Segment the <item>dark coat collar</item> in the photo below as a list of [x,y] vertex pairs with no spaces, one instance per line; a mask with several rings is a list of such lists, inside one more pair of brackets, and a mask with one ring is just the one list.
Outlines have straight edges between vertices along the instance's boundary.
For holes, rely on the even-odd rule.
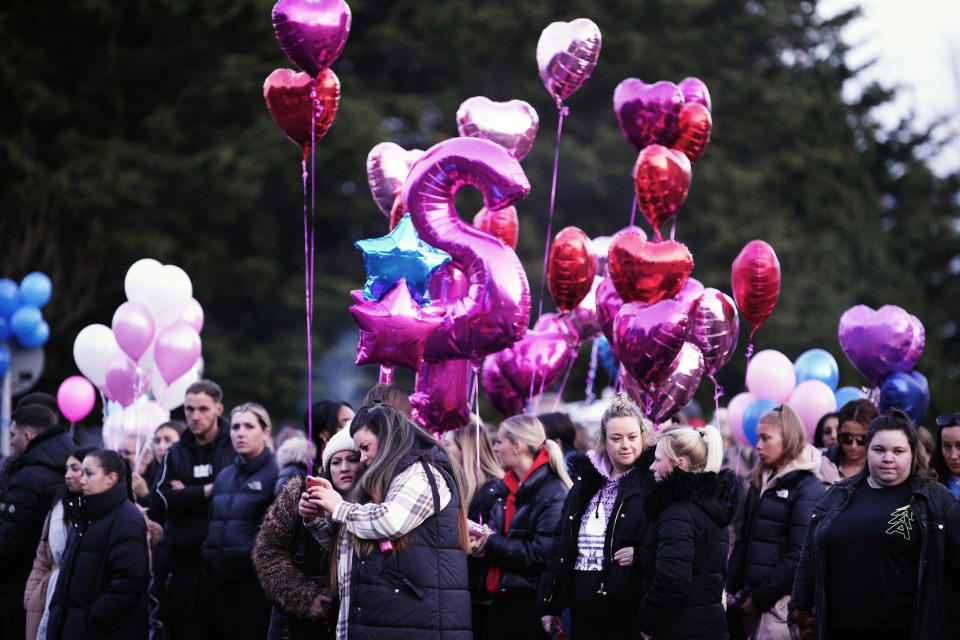
[[261,453],[252,459],[245,461],[238,455],[235,460],[234,464],[238,467],[238,472],[243,475],[249,475],[257,472],[274,459],[274,453],[266,446]]
[[84,496],[81,509],[84,516],[90,520],[98,520],[128,499],[127,491],[125,482],[117,482],[115,485],[100,493],[91,495]]
[[736,512],[742,487],[739,480],[731,471],[691,473],[676,469],[661,482],[657,483],[650,493],[645,506],[649,519],[654,520],[670,505],[683,502],[691,502],[696,504],[720,526],[728,525]]
[[229,441],[229,434],[231,426],[229,421],[221,415],[217,419],[218,432],[213,441],[206,444],[197,443],[196,436],[189,428],[184,431],[179,442],[182,446],[194,449],[211,446],[215,448],[221,445],[224,440]]

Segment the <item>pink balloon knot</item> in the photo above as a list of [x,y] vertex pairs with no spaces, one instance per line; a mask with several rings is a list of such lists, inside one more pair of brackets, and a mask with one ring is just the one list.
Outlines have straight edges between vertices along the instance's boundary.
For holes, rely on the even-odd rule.
[[559,112],[561,117],[565,117],[569,115],[569,107],[565,105],[560,105],[559,108]]

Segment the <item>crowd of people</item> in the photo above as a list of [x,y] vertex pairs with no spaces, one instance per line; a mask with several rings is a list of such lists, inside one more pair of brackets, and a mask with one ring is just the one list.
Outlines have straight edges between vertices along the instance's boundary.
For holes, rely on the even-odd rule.
[[148,457],[141,460],[135,440],[119,450],[77,446],[59,420],[55,400],[43,393],[21,397],[9,428],[14,455],[3,462],[0,519],[0,638],[79,640],[89,638],[238,639],[593,639],[939,639],[960,638],[960,413],[939,417],[936,440],[896,409],[882,415],[868,399],[855,400],[821,419],[812,442],[795,410],[784,403],[760,417],[752,453],[724,437],[723,426],[683,418],[655,426],[624,393],[615,396],[592,431],[575,424],[563,413],[512,416],[491,429],[478,420],[438,435],[412,421],[408,396],[397,385],[376,385],[356,412],[346,402],[320,401],[311,408],[311,433],[291,424],[276,430],[265,407],[243,402],[225,414],[221,388],[211,380],[199,380],[185,391],[184,422],[168,421],[155,427]]

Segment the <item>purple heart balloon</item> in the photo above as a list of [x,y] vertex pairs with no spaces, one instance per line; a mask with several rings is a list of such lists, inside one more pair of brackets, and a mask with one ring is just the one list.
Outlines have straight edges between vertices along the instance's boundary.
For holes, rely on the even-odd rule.
[[705,84],[699,79],[695,77],[686,77],[677,84],[682,93],[686,103],[696,102],[704,106],[708,111],[712,110],[710,94]]
[[273,7],[272,15],[275,34],[282,49],[293,63],[314,78],[331,65],[341,53],[349,34],[352,18],[350,8],[344,0],[279,0]]
[[647,415],[654,423],[659,424],[670,418],[690,402],[698,388],[705,370],[704,358],[699,347],[689,342],[685,342],[680,351],[670,364],[666,374],[653,385],[648,396]]
[[521,395],[504,375],[500,369],[496,354],[491,354],[485,358],[481,375],[481,381],[484,388],[485,394],[490,402],[505,418],[522,413],[525,405],[525,395]]
[[707,288],[701,294],[691,312],[691,324],[688,338],[696,344],[702,353],[705,366],[704,372],[713,376],[728,363],[737,346],[739,327],[739,319],[736,307],[732,299],[721,291],[713,288]]
[[656,381],[667,372],[673,360],[682,348],[689,325],[689,318],[684,306],[673,300],[663,300],[651,305],[635,302],[624,304],[614,321],[615,346],[614,351],[618,359],[636,379],[640,384],[645,386]]
[[613,98],[614,110],[623,135],[638,152],[648,145],[653,144],[669,145],[673,138],[684,102],[684,96],[680,89],[671,82],[662,81],[647,85],[637,78],[627,78],[616,87]]
[[565,330],[548,330],[530,329],[523,338],[510,347],[497,353],[497,360],[500,370],[516,390],[525,397],[529,396],[531,388],[535,394],[557,382],[577,355],[576,342]]
[[877,387],[886,376],[893,373],[911,371],[922,353],[925,339],[925,333],[921,322],[901,308],[893,305],[886,305],[875,311],[864,305],[856,305],[845,312],[839,321],[838,336],[842,349],[855,368]]

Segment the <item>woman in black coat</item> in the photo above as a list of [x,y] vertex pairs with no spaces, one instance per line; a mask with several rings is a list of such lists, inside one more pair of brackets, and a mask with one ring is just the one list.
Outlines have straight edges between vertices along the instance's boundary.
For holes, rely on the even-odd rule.
[[721,599],[725,580],[729,540],[728,527],[739,503],[741,484],[731,471],[720,471],[723,448],[722,437],[713,425],[699,429],[676,424],[660,432],[652,467],[657,484],[648,497],[646,508],[648,518],[652,521],[642,551],[643,594],[638,609],[638,627],[642,632],[659,640],[697,639],[702,640],[726,640],[728,636],[726,619]]
[[760,463],[754,470],[738,538],[730,558],[727,583],[728,609],[732,636],[742,638],[752,636],[758,640],[789,640],[787,621],[787,604],[814,504],[824,495],[823,483],[818,476],[822,462],[822,453],[806,441],[806,431],[796,412],[788,405],[782,405],[760,417],[757,428],[758,442],[756,448]]
[[150,577],[146,526],[143,514],[133,501],[128,464],[117,452],[100,449],[90,453],[83,459],[82,498],[77,513],[71,515],[71,526],[60,572],[51,604],[47,636],[49,640],[89,638],[127,640],[146,639],[148,634],[147,589]]
[[237,457],[233,464],[223,469],[217,476],[211,492],[208,533],[202,548],[202,556],[216,584],[217,620],[223,635],[233,640],[244,638],[262,640],[268,632],[271,606],[263,592],[253,567],[251,556],[260,525],[274,497],[274,487],[278,471],[272,451],[266,447],[270,432],[270,418],[263,406],[253,403],[246,403],[232,409],[230,435]]
[[559,521],[561,508],[571,482],[566,471],[560,446],[547,439],[542,424],[533,416],[520,415],[509,418],[500,425],[495,451],[506,474],[498,489],[497,501],[492,508],[489,525],[484,525],[484,534],[471,540],[471,554],[486,561],[485,587],[493,599],[483,632],[483,638],[499,640],[547,638],[536,611],[536,597],[541,575],[553,553],[553,535]]
[[610,638],[636,637],[634,616],[621,614],[639,599],[640,573],[636,561],[648,526],[643,504],[655,483],[650,468],[654,458],[652,424],[644,418],[642,410],[622,393],[609,406],[602,417],[595,448],[586,454],[574,453],[569,462],[574,483],[564,503],[559,526],[554,537],[554,555],[541,579],[537,604],[545,630],[559,627],[561,611],[570,607],[573,637]]

